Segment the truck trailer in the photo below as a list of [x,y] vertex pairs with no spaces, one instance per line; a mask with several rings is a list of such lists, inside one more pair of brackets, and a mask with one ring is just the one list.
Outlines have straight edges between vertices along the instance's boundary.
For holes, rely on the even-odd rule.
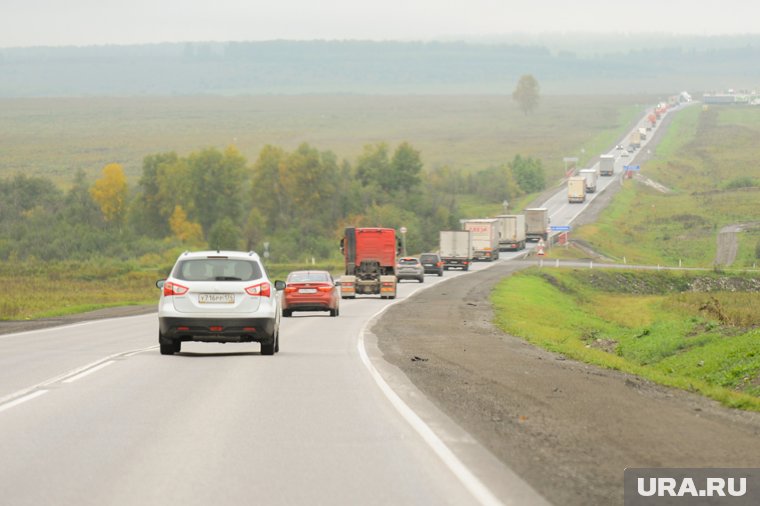
[[600,163],[599,161],[600,169],[600,176],[612,176],[614,173],[614,166],[615,156],[610,154],[604,154],[600,156]]
[[548,238],[549,216],[547,208],[528,208],[524,210],[526,225],[526,240],[536,242],[540,240],[546,241]]
[[344,236],[341,240],[340,247],[345,259],[345,273],[340,279],[341,298],[353,298],[357,295],[379,295],[383,298],[394,299],[396,295],[396,270],[397,256],[400,250],[399,242],[394,229],[386,228],[358,228],[350,227],[345,229]]
[[521,214],[517,215],[499,215],[495,217],[499,222],[499,231],[500,235],[499,242],[499,247],[500,251],[515,251],[524,249],[526,242],[526,232],[525,215]]
[[585,185],[587,193],[595,193],[597,186],[597,173],[596,169],[589,168],[587,169],[582,169],[579,171],[579,175],[585,177]]
[[629,142],[630,146],[632,146],[637,149],[640,148],[641,144],[641,136],[638,130],[634,130],[630,135]]
[[444,271],[453,268],[458,268],[467,271],[473,259],[473,250],[470,231],[465,230],[460,231],[440,231],[439,236],[439,254],[443,263]]
[[568,179],[568,203],[581,203],[585,202],[586,196],[586,178],[583,176],[573,176]]
[[492,261],[499,258],[499,244],[498,219],[469,219],[462,221],[463,229],[470,232],[473,249],[473,260]]

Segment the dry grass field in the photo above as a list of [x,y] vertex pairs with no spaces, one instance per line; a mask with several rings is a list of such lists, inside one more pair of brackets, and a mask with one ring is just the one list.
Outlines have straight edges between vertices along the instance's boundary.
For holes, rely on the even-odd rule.
[[365,144],[384,142],[394,145],[407,140],[420,152],[427,169],[443,166],[475,171],[507,162],[517,154],[541,159],[549,176],[559,176],[563,168],[562,157],[576,156],[586,161],[608,147],[656,97],[638,96],[544,96],[536,113],[524,116],[508,94],[487,96],[364,96],[360,95],[254,96],[224,97],[215,96],[175,97],[0,99],[0,177],[19,172],[47,175],[65,186],[79,168],[94,178],[107,163],[122,163],[132,184],[136,183],[144,156],[173,150],[182,156],[205,147],[224,147],[233,143],[252,163],[263,146],[271,144],[290,150],[305,142],[353,163]]

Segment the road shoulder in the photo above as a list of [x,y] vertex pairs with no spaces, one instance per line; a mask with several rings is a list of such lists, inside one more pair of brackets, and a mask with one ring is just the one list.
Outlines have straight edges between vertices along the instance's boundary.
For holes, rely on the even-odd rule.
[[6,334],[22,332],[77,323],[87,321],[139,315],[152,313],[157,311],[157,305],[138,305],[136,306],[123,306],[110,308],[106,308],[88,312],[57,317],[46,318],[31,320],[8,320],[0,321],[0,334]]

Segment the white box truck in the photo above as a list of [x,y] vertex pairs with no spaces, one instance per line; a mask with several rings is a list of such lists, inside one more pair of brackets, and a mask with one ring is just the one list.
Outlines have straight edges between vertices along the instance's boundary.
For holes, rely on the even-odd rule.
[[583,176],[573,176],[568,179],[568,203],[581,203],[585,202],[586,194],[586,178]]
[[515,251],[524,249],[526,242],[526,230],[525,215],[522,214],[518,215],[499,215],[495,217],[499,220],[499,230],[500,234],[499,243],[499,247],[500,251]]
[[499,258],[499,242],[498,219],[468,219],[462,221],[463,229],[470,232],[473,250],[473,260],[492,261]]
[[612,176],[614,173],[614,163],[615,159],[614,155],[606,154],[600,155],[600,176]]
[[581,169],[578,174],[585,178],[586,192],[589,193],[593,193],[596,191],[597,183],[597,173],[596,169],[588,168],[590,169]]
[[439,236],[439,254],[443,263],[444,271],[453,268],[458,268],[467,271],[472,260],[473,254],[471,235],[469,231],[464,230],[462,231],[440,231]]
[[524,210],[526,225],[526,240],[538,242],[537,241],[542,240],[547,241],[548,237],[549,218],[548,209],[546,208],[528,208]]

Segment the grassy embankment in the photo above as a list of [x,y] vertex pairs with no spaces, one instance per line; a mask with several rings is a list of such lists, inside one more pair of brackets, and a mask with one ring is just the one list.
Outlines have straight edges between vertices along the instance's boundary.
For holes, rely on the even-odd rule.
[[[709,293],[691,291],[689,283],[697,274],[679,273],[573,271],[553,270],[523,272],[503,281],[493,293],[499,326],[538,345],[585,362],[640,375],[662,384],[699,392],[734,407],[760,410],[760,312],[760,293],[733,291],[731,286]],[[598,222],[575,230],[572,237],[583,239],[606,256],[634,263],[694,266],[713,267],[717,234],[724,225],[760,221],[760,182],[755,162],[756,140],[760,132],[760,110],[747,108],[714,108],[704,111],[699,107],[693,107],[677,114],[653,161],[644,166],[641,174],[666,186],[670,191],[664,194],[637,181],[625,181],[623,188]],[[760,235],[752,231],[739,234],[739,253],[732,267],[746,269],[758,262],[755,249]],[[755,187],[736,189],[732,183],[741,179],[754,181]],[[718,273],[699,275],[720,278]],[[561,253],[563,248],[555,248],[552,253]]]
[[[757,169],[756,141],[760,134],[760,108],[711,108],[705,111],[697,105],[677,113],[653,160],[642,166],[641,174],[667,187],[671,191],[662,193],[635,180],[626,180],[621,191],[596,223],[573,230],[572,238],[585,240],[596,250],[611,258],[630,263],[655,264],[675,266],[712,267],[716,257],[717,234],[725,225],[760,221],[760,174]],[[760,238],[760,226],[739,234],[739,252],[731,268],[751,268],[760,262],[755,251]],[[562,249],[557,249],[552,254],[562,254]]]
[[[760,411],[760,312],[760,277],[729,281],[718,274],[554,269],[529,269],[502,280],[493,293],[497,325],[508,333],[525,338],[531,343],[580,361],[641,376],[658,383],[703,394],[732,407]],[[720,291],[691,291],[694,286],[709,287]],[[755,291],[728,291],[752,284]]]

